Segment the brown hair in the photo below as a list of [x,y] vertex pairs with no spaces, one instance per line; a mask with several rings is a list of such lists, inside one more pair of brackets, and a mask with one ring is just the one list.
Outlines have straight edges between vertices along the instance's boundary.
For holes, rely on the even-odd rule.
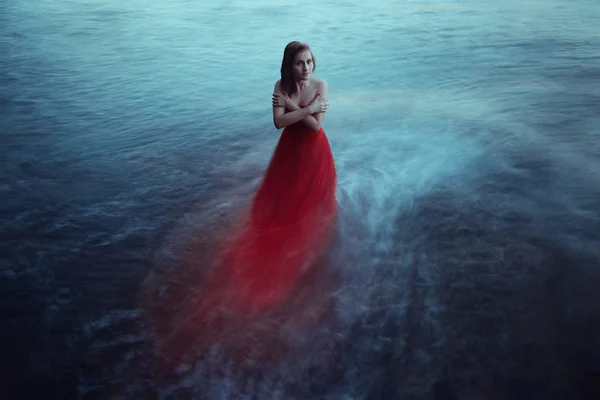
[[313,72],[316,68],[316,61],[313,53],[308,44],[297,41],[291,41],[285,48],[281,68],[281,86],[284,92],[289,96],[293,95],[297,91],[297,87],[294,81],[293,74],[293,65],[296,54],[301,51],[306,50],[310,51],[313,64]]

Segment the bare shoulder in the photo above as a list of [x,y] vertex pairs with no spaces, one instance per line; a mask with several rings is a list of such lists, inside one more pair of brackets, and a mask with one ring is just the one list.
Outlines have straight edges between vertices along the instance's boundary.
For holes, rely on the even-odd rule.
[[315,82],[317,85],[317,91],[319,91],[324,99],[327,99],[329,94],[328,91],[328,85],[325,79],[315,78]]
[[316,84],[317,84],[319,88],[327,88],[328,86],[327,82],[325,79],[319,78],[313,78]]
[[278,79],[275,84],[274,89],[276,92],[280,90],[281,88],[281,79]]

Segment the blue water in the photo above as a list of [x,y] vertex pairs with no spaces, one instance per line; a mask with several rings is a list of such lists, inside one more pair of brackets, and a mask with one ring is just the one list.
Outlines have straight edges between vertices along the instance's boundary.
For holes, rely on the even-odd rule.
[[[0,243],[1,395],[7,399],[222,399],[433,399],[452,398],[560,399],[599,398],[600,362],[600,120],[600,5],[596,0],[414,1],[240,1],[190,2],[4,0],[0,15],[2,151],[0,175],[2,239]],[[271,121],[271,96],[285,46],[291,39],[310,42],[317,60],[315,75],[328,81],[330,107],[324,122],[339,172],[340,222],[326,272],[336,276],[335,284],[321,284],[317,298],[334,298],[333,310],[317,325],[302,329],[303,308],[289,309],[279,335],[268,339],[292,348],[268,362],[249,358],[239,365],[218,350],[196,357],[190,342],[188,364],[164,368],[153,350],[162,330],[177,329],[166,315],[176,314],[197,291],[198,285],[188,278],[204,265],[218,228],[232,217],[259,181],[279,136]]]

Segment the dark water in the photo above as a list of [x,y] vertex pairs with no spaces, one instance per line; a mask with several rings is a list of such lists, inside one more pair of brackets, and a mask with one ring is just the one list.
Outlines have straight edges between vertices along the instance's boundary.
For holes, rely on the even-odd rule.
[[[51,398],[64,399],[278,399],[600,399],[600,7],[596,1],[404,1],[371,3],[227,1],[206,5],[178,0],[162,5],[146,2],[5,0],[0,15],[2,39],[0,110],[2,116],[0,284],[0,395],[7,399]],[[237,343],[252,349],[242,361],[219,348],[200,354],[194,340],[182,343],[188,358],[180,365],[166,364],[155,352],[157,341],[183,323],[177,319],[198,295],[198,283],[217,236],[260,179],[278,137],[270,119],[270,96],[285,43],[297,38],[311,42],[317,57],[317,75],[329,81],[331,106],[324,123],[339,171],[340,218],[337,238],[325,266],[313,276],[281,314],[256,321],[229,321],[227,327],[238,332]]]

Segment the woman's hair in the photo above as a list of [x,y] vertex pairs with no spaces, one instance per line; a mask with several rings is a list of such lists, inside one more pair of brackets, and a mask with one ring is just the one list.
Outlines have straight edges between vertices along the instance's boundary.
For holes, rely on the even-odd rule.
[[310,51],[313,65],[313,72],[316,68],[316,61],[312,52],[308,44],[297,41],[291,41],[285,48],[281,68],[281,86],[284,91],[289,97],[297,91],[297,87],[294,81],[293,72],[293,65],[296,54],[301,51],[306,50]]

